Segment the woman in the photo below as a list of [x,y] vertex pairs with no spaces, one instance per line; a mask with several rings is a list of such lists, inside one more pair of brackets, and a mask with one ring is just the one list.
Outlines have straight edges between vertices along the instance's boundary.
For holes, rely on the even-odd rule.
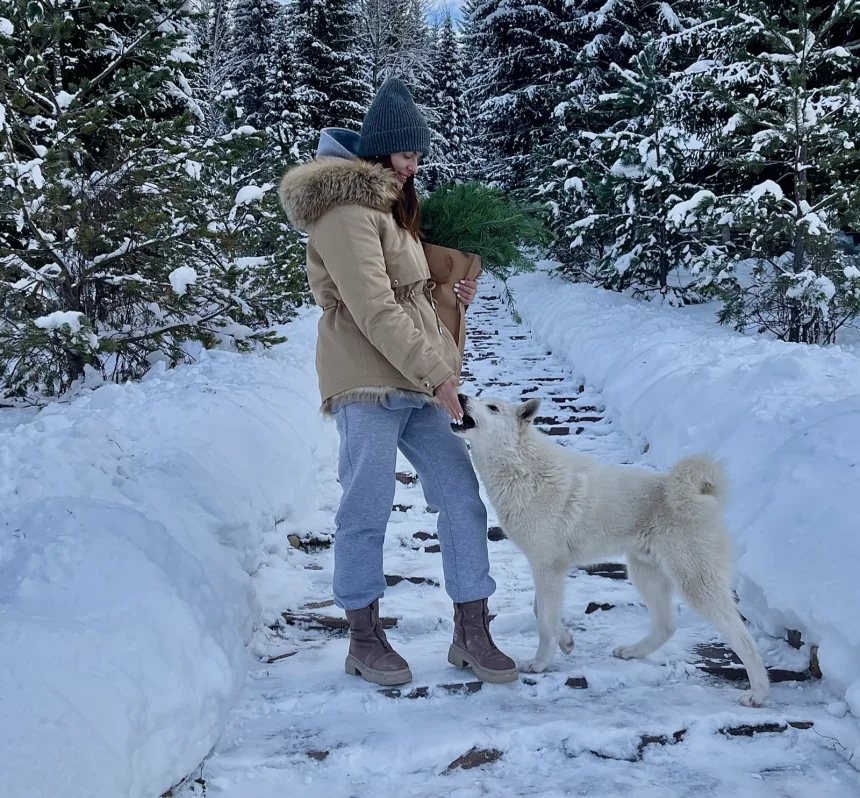
[[396,455],[398,447],[416,468],[428,502],[439,509],[438,528],[446,590],[454,603],[455,631],[448,658],[456,667],[470,667],[483,682],[510,682],[519,678],[515,663],[495,646],[489,631],[487,600],[496,587],[489,573],[486,514],[466,446],[450,432],[448,415],[459,422],[463,415],[458,399],[460,353],[450,333],[438,320],[430,294],[429,271],[419,238],[420,211],[414,183],[420,157],[429,150],[430,130],[404,85],[393,78],[382,86],[366,115],[360,135],[341,130],[323,131],[317,160],[287,172],[281,186],[281,200],[294,225],[308,233],[307,268],[310,287],[323,312],[319,325],[317,364],[323,411],[334,415],[340,437],[339,474],[343,494],[336,520],[334,589],[335,603],[345,611],[351,631],[346,671],[380,685],[404,684],[413,678],[407,663],[390,645],[379,622],[379,600],[384,593],[383,542],[394,496]]

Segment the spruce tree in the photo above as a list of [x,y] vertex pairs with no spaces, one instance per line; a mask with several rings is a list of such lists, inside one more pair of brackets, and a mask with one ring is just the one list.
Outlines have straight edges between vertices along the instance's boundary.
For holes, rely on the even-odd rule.
[[615,5],[612,14],[590,2],[584,3],[573,27],[577,37],[570,43],[577,48],[577,71],[556,109],[558,127],[548,146],[540,153],[535,177],[536,197],[551,203],[558,237],[556,253],[567,275],[646,297],[657,295],[674,303],[694,298],[689,274],[701,271],[713,253],[714,241],[677,218],[674,208],[701,190],[703,141],[687,123],[690,97],[678,76],[693,60],[691,50],[675,40],[680,30],[695,23],[693,3],[677,0],[672,4],[628,0]]
[[[265,213],[255,210],[274,188],[238,171],[239,147],[253,146],[250,129],[236,128],[211,141],[204,141],[202,101],[190,93],[197,67],[193,58],[195,29],[186,3],[173,0],[86,5],[70,9],[20,0],[8,6],[9,23],[0,34],[5,59],[3,102],[0,106],[0,352],[0,379],[5,398],[33,403],[64,392],[83,379],[126,379],[140,376],[154,361],[183,362],[189,341],[246,348],[256,341],[271,341],[270,324],[287,319],[303,293],[294,280],[284,280],[283,290],[271,275],[296,269],[267,259],[264,246],[256,241]],[[227,202],[230,227],[220,227],[216,207]],[[209,187],[220,183],[217,193],[208,199]]]
[[576,56],[569,44],[573,20],[570,4],[564,0],[498,0],[498,2],[476,3],[468,7],[467,30],[470,58],[474,59],[470,95],[475,104],[475,142],[482,150],[489,180],[507,189],[525,188],[530,176],[530,160],[535,149],[549,140],[558,91],[569,80]]
[[234,64],[234,80],[238,94],[238,101],[243,120],[256,128],[262,128],[268,120],[268,83],[269,65],[272,59],[274,27],[279,16],[280,4],[275,0],[235,0],[232,15],[232,50],[230,57]]
[[713,197],[703,196],[696,215],[709,214],[713,224],[723,226],[730,236],[730,255],[716,260],[705,283],[726,301],[720,318],[742,330],[755,329],[792,342],[832,343],[839,329],[860,311],[860,274],[855,257],[842,245],[842,231],[856,231],[860,222],[860,102],[860,62],[853,48],[860,32],[860,3],[855,0],[800,0],[776,4],[758,0],[729,0],[713,11],[696,80],[726,121],[713,145],[719,147],[723,173]]
[[370,99],[370,88],[364,76],[364,63],[357,44],[359,32],[357,12],[354,0],[295,0],[296,51],[301,79],[299,94],[307,109],[309,127],[314,130],[329,127],[359,128]]
[[466,179],[469,166],[467,141],[469,120],[466,99],[464,93],[464,73],[461,48],[449,13],[436,35],[435,51],[431,87],[431,99],[438,121],[435,127],[432,149],[422,174],[425,183],[431,191],[441,183]]
[[302,104],[298,60],[296,54],[295,8],[291,5],[281,5],[273,22],[272,49],[269,58],[267,77],[266,121],[274,150],[273,155],[279,162],[279,168],[283,168],[292,160],[297,160],[302,152],[307,151],[313,143],[314,133],[309,127],[307,108]]
[[606,246],[596,266],[596,276],[604,286],[646,297],[658,296],[674,305],[696,297],[690,284],[694,276],[701,273],[720,250],[716,243],[691,223],[690,214],[680,212],[691,199],[708,195],[708,191],[694,182],[690,165],[704,142],[679,124],[672,76],[654,41],[649,41],[626,69],[618,70],[621,84],[612,96],[613,112],[627,117],[594,139],[590,152],[602,172],[599,198],[591,224],[601,227]]
[[389,77],[397,77],[413,90],[421,87],[421,82],[428,76],[433,53],[433,42],[427,19],[431,4],[426,0],[359,0],[358,7],[360,48],[366,60],[367,80],[375,90]]
[[232,55],[233,44],[230,26],[229,0],[199,0],[198,14],[192,21],[193,36],[197,69],[192,72],[189,78],[193,93],[201,109],[200,130],[206,137],[218,137],[228,132],[234,120],[227,121],[227,106],[234,108],[237,94],[234,84],[238,67]]

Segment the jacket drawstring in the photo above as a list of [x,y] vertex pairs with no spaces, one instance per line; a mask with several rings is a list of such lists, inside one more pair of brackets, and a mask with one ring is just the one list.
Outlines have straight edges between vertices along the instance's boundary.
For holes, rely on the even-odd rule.
[[427,296],[429,300],[435,316],[437,324],[437,329],[441,334],[442,328],[441,321],[437,310],[437,306],[432,293],[432,288],[436,286],[431,282],[425,284],[424,292]]
[[[401,302],[412,299],[418,293],[422,293],[426,295],[430,303],[433,310],[437,325],[437,329],[441,334],[442,328],[442,324],[439,316],[435,299],[432,294],[432,290],[435,285],[429,280],[421,292],[417,292],[413,289],[401,294],[395,294],[396,301]],[[330,304],[322,306],[322,310],[325,311],[335,309],[343,303],[339,300],[335,300]]]

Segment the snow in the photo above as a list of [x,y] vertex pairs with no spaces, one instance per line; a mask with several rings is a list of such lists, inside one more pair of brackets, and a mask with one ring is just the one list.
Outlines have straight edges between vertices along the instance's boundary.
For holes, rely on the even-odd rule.
[[172,62],[192,64],[196,62],[191,54],[181,49],[173,49],[167,57],[167,61]]
[[271,262],[271,258],[266,256],[257,257],[255,256],[248,256],[246,257],[239,257],[235,258],[234,262],[237,267],[244,270],[247,269],[253,269],[263,267],[267,265]]
[[200,180],[203,163],[189,159],[185,161],[184,166],[187,173],[193,180]]
[[262,198],[266,192],[271,186],[267,184],[261,187],[254,185],[248,185],[239,190],[234,201],[234,205],[238,207],[249,204]]
[[710,190],[699,190],[690,199],[679,202],[670,209],[667,215],[668,221],[680,227],[685,224],[689,224],[695,221],[695,212],[703,201],[715,199],[715,195]]
[[317,486],[307,464],[318,457],[333,459],[332,431],[319,422],[313,352],[316,315],[308,311],[286,329],[291,342],[260,356],[200,350],[195,365],[168,371],[158,363],[140,384],[110,385],[40,411],[0,410],[0,592],[0,768],[5,794],[22,798],[111,796],[155,798],[194,770],[218,740],[248,675],[244,645],[252,638],[261,610],[251,577],[265,560],[264,541],[279,520],[298,523],[318,505]]
[[197,273],[193,267],[187,266],[182,266],[172,271],[168,276],[173,291],[178,295],[185,295],[189,286],[197,281],[198,277]]
[[[860,742],[856,719],[839,714],[831,691],[817,682],[774,684],[772,704],[758,711],[738,706],[739,684],[703,676],[695,667],[695,646],[715,640],[715,632],[678,601],[674,603],[678,634],[646,662],[625,662],[611,657],[613,646],[640,638],[648,629],[648,613],[630,582],[574,572],[567,581],[564,615],[577,640],[571,657],[558,656],[554,669],[511,685],[484,685],[478,693],[452,692],[451,686],[475,681],[471,673],[454,670],[445,660],[452,633],[452,606],[444,590],[441,557],[414,535],[435,532],[436,516],[427,510],[421,484],[397,484],[385,541],[385,574],[413,578],[390,587],[380,604],[382,615],[398,619],[388,638],[408,660],[415,678],[397,698],[342,672],[348,643],[344,635],[282,620],[283,611],[344,617],[331,601],[333,550],[322,546],[331,536],[340,493],[333,458],[321,457],[307,464],[320,488],[317,511],[299,523],[285,522],[267,540],[265,561],[254,578],[265,621],[249,648],[251,677],[225,733],[200,773],[208,794],[234,798],[282,798],[286,796],[409,798],[474,798],[486,796],[683,798],[699,794],[719,798],[761,798],[779,795],[854,798],[860,791],[860,774],[846,761]],[[603,396],[588,384],[581,390],[561,351],[551,355],[526,325],[515,325],[498,296],[500,287],[483,278],[477,303],[468,312],[467,392],[518,400],[523,393],[543,398],[542,415],[565,413],[560,396],[590,409],[579,433],[555,439],[563,445],[614,463],[645,464],[641,441],[630,437],[608,418]],[[490,600],[493,635],[501,648],[519,661],[533,655],[537,640],[528,561],[508,540],[490,542],[491,569],[499,587]],[[810,653],[755,632],[769,667],[804,668]],[[719,730],[744,723],[814,722],[814,728],[730,739]],[[448,771],[448,765],[474,747],[498,751],[499,761],[471,770]],[[285,544],[288,533],[318,543],[306,551]],[[585,677],[586,689],[570,689],[568,677]],[[607,611],[586,612],[589,602],[615,605]],[[408,461],[398,455],[397,471],[411,471]],[[668,741],[643,746],[641,736]],[[191,787],[176,798],[201,795]]]
[[0,17],[0,35],[4,35],[10,37],[14,34],[14,27],[12,23],[8,19],[4,17]]
[[56,93],[56,102],[59,108],[63,110],[69,106],[74,101],[76,94],[71,94],[63,90]]
[[782,189],[778,184],[771,180],[766,180],[749,191],[749,196],[752,201],[757,202],[766,194],[772,195],[776,199],[781,201],[784,197],[784,193]]
[[564,284],[542,273],[515,277],[511,282],[519,311],[547,346],[564,353],[575,369],[602,390],[615,419],[626,432],[648,440],[651,462],[664,469],[684,455],[704,450],[725,460],[732,484],[727,515],[737,548],[737,589],[742,613],[772,635],[783,636],[787,628],[801,631],[805,643],[817,646],[825,679],[860,718],[860,600],[853,563],[860,562],[860,539],[856,531],[856,498],[860,484],[857,455],[860,450],[860,357],[835,347],[826,349],[743,336],[709,322],[689,318],[680,310],[637,303],[625,297],[588,286]]
[[71,332],[76,333],[81,331],[81,320],[84,315],[82,312],[74,311],[55,311],[45,316],[39,317],[34,321],[35,326],[39,328],[48,330],[59,329],[66,325],[70,328]]
[[[658,653],[642,663],[612,659],[611,648],[646,633],[648,615],[630,582],[574,573],[568,581],[564,620],[576,631],[577,648],[551,671],[515,685],[485,687],[478,693],[452,696],[444,685],[473,680],[444,661],[451,632],[451,604],[443,590],[441,560],[413,536],[435,528],[419,485],[398,485],[385,546],[385,573],[432,580],[390,587],[382,611],[399,619],[389,637],[409,660],[426,699],[391,698],[343,672],[344,637],[283,622],[285,609],[341,617],[331,603],[332,549],[293,549],[286,535],[330,541],[338,498],[335,425],[320,420],[314,366],[316,310],[282,329],[289,341],[260,356],[200,350],[195,365],[169,370],[158,362],[140,384],[108,385],[40,411],[0,410],[0,674],[0,768],[7,794],[24,798],[111,796],[155,798],[202,764],[207,793],[243,798],[304,794],[397,796],[570,795],[610,798],[635,788],[636,796],[742,798],[784,794],[847,798],[860,791],[858,709],[857,597],[849,584],[859,552],[848,518],[857,488],[850,455],[860,450],[859,359],[841,351],[796,347],[743,337],[685,315],[534,273],[510,281],[526,325],[516,326],[486,280],[470,317],[468,393],[542,397],[548,415],[572,400],[589,413],[561,444],[613,463],[660,467],[702,447],[725,457],[733,480],[730,520],[739,547],[740,599],[768,666],[802,670],[817,642],[825,682],[775,684],[771,705],[755,712],[737,706],[738,686],[703,676],[693,664],[695,646],[715,640],[715,632],[676,600],[677,635]],[[496,641],[519,661],[533,654],[537,637],[528,564],[512,543],[492,542],[491,564],[499,589],[490,601]],[[719,731],[732,724],[813,721],[814,729],[729,739]],[[503,758],[490,766],[447,773],[447,765],[473,747],[498,749]],[[804,632],[800,652],[777,638],[787,625]],[[586,677],[587,690],[567,687],[568,676]],[[591,601],[615,605],[609,611],[585,612]],[[649,744],[639,757],[643,735],[673,742]],[[192,784],[176,798],[201,794]]]

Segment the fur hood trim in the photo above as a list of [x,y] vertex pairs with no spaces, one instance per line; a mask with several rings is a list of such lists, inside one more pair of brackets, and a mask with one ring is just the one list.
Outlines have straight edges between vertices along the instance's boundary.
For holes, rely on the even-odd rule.
[[351,402],[364,402],[382,404],[384,400],[394,397],[401,398],[413,398],[417,396],[434,407],[441,407],[441,403],[435,397],[412,391],[380,386],[366,386],[345,391],[326,400],[321,407],[321,411],[324,416],[331,416],[344,405]]
[[315,160],[291,169],[282,178],[279,195],[282,204],[292,224],[302,231],[307,231],[321,216],[334,207],[348,205],[360,205],[387,212],[400,195],[401,188],[393,172],[381,165],[362,160],[350,160],[326,157]]

